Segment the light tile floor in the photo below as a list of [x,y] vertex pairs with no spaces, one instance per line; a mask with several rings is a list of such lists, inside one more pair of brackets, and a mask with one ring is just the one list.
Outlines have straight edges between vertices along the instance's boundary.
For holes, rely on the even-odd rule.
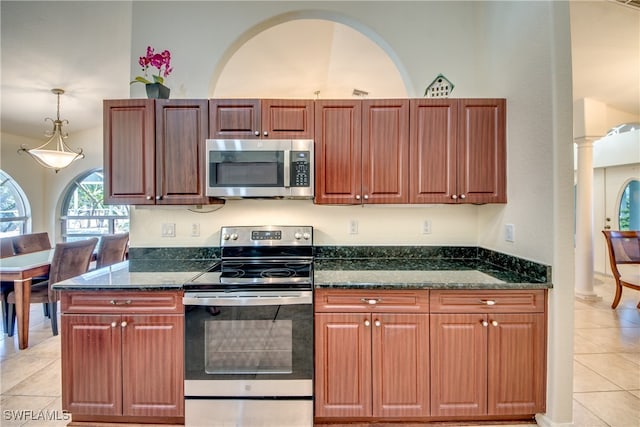
[[[640,293],[625,288],[621,303],[615,311],[609,307],[613,297],[613,284],[610,278],[596,277],[595,292],[602,297],[602,301],[588,302],[575,300],[574,366],[574,427],[640,427],[640,310],[636,309]],[[52,337],[49,321],[43,317],[41,305],[33,305],[31,311],[29,348],[20,352],[17,348],[17,337],[0,336],[0,427],[24,426],[54,427],[67,425],[67,421],[61,409],[60,337]]]

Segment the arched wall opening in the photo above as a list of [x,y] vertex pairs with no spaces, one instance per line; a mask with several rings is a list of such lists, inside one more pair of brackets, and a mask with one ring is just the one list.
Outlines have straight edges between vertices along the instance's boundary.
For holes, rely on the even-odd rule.
[[212,76],[209,92],[211,98],[259,98],[344,99],[354,97],[354,90],[365,92],[363,97],[374,98],[409,98],[413,92],[408,74],[404,67],[388,44],[372,30],[350,19],[325,12],[315,11],[305,11],[279,15],[252,27],[228,47]]

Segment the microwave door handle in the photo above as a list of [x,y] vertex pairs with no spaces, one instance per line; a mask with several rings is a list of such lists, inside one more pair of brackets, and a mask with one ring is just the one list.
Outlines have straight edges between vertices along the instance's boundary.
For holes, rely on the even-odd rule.
[[289,150],[284,150],[284,185],[285,189],[290,187],[290,159],[291,151]]

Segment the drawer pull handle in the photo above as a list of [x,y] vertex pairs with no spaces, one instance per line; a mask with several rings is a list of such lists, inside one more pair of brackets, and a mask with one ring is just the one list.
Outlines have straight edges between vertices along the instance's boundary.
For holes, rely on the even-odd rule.
[[364,323],[365,326],[368,327],[370,326],[370,322],[369,320],[365,320]]
[[494,300],[481,300],[481,303],[486,305],[488,306],[492,306],[496,304],[496,301]]
[[484,319],[481,323],[483,327],[488,327],[488,322],[485,320]]
[[374,305],[383,300],[380,298],[361,298],[361,302],[367,303],[371,305]]
[[375,326],[378,327],[382,326],[381,325],[381,321],[380,320],[376,320],[375,322]]
[[122,301],[110,300],[110,303],[113,305],[127,305],[131,304],[132,301],[130,300]]

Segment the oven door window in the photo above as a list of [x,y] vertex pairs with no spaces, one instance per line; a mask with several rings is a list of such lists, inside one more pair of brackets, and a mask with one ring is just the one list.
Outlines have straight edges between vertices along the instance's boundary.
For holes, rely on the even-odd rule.
[[218,321],[210,320],[205,322],[205,373],[210,374],[292,374],[292,320],[228,320]]
[[185,376],[187,380],[232,379],[311,379],[313,370],[313,311],[311,303],[290,305],[239,306],[185,306]]
[[284,187],[284,151],[212,151],[209,155],[210,168],[209,185],[213,187]]

